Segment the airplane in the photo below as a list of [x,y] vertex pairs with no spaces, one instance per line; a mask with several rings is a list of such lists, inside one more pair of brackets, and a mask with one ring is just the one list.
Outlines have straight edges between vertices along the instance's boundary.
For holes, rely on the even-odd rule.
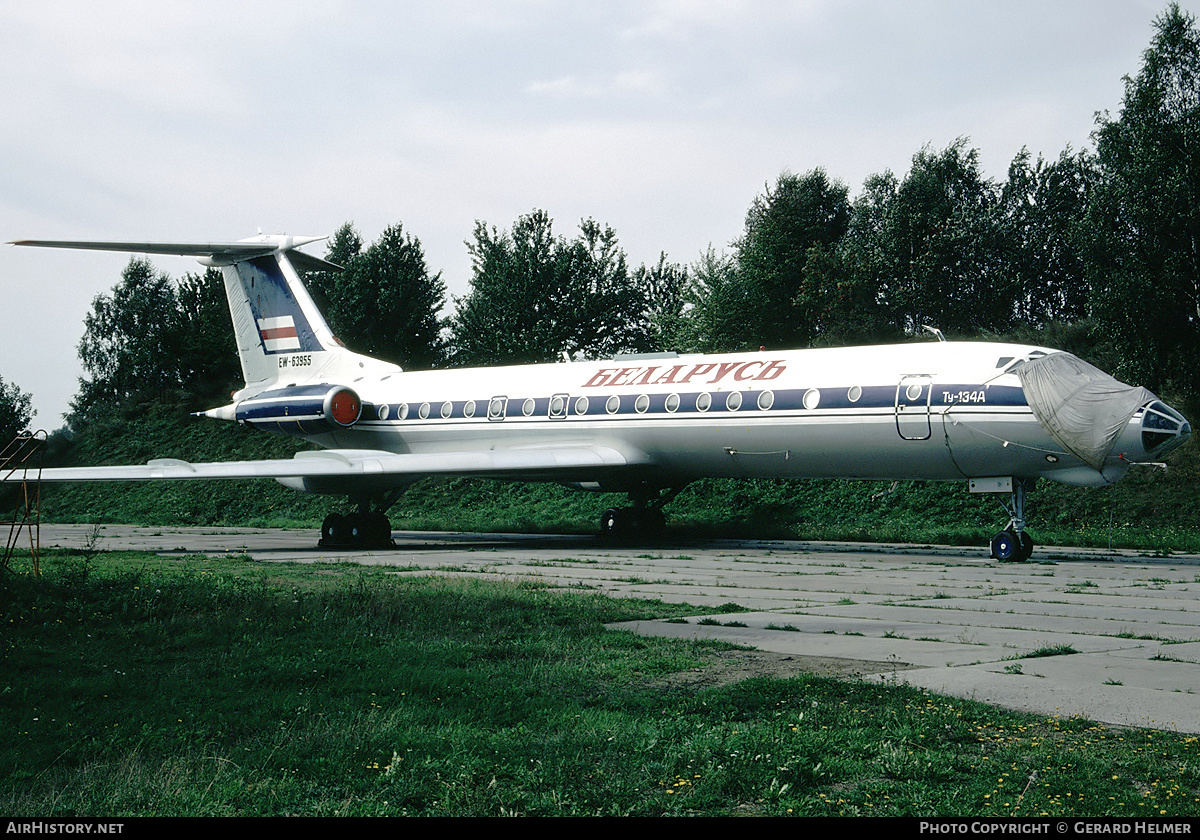
[[9,244],[189,256],[222,270],[245,385],[224,405],[198,414],[301,438],[322,448],[289,459],[198,463],[163,457],[141,465],[44,469],[42,482],[270,478],[299,491],[349,497],[353,512],[329,514],[322,524],[320,545],[366,547],[391,544],[388,511],[410,483],[433,475],[560,483],[574,489],[624,493],[631,503],[604,511],[598,528],[605,537],[638,538],[660,534],[666,524],[663,509],[687,484],[704,477],[966,481],[971,492],[1008,494],[1008,524],[990,540],[991,556],[1001,561],[1028,561],[1035,546],[1026,529],[1024,500],[1038,478],[1087,487],[1115,483],[1134,464],[1156,463],[1190,438],[1191,423],[1147,389],[1123,383],[1069,353],[1025,344],[947,341],[747,353],[618,355],[609,359],[484,368],[412,371],[350,351],[335,337],[306,290],[297,270],[341,270],[338,266],[297,249],[325,238],[262,235],[233,242],[179,243],[22,240]]

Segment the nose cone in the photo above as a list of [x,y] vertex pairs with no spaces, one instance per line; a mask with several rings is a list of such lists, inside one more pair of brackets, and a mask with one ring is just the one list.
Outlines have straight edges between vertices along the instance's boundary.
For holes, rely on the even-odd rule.
[[1154,401],[1146,406],[1143,413],[1141,438],[1143,448],[1148,455],[1156,458],[1161,457],[1183,445],[1190,437],[1192,432],[1191,425],[1179,412],[1159,401]]

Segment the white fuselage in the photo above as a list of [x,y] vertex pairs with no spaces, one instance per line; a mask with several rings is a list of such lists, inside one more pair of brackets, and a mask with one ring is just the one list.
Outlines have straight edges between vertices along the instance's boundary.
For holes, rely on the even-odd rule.
[[[1042,477],[1070,484],[1099,485],[1119,479],[1131,460],[1141,460],[1140,411],[1132,417],[1102,471],[1087,465],[1058,444],[1034,416],[1015,374],[1006,371],[1012,361],[1053,350],[1003,343],[922,342],[910,344],[770,352],[650,357],[490,368],[389,373],[341,383],[362,396],[363,414],[350,428],[301,435],[326,448],[427,454],[576,445],[606,447],[647,468],[637,477],[671,487],[702,477],[819,477],[949,480],[995,476]],[[596,468],[563,479],[597,489],[624,489],[631,476]]]

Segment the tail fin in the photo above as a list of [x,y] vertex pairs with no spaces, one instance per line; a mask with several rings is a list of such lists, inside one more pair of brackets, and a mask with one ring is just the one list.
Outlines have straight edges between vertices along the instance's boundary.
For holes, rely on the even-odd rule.
[[309,268],[340,271],[340,267],[292,249],[310,239],[297,241],[291,238],[262,236],[250,241],[275,243],[275,249],[268,254],[245,257],[224,254],[207,256],[202,262],[221,265],[246,388],[234,397],[240,399],[281,384],[299,384],[318,381],[345,384],[368,373],[399,372],[399,367],[348,351],[335,337],[298,276],[294,263]]
[[276,386],[317,382],[348,383],[363,376],[400,372],[397,366],[351,352],[336,339],[299,278],[296,268],[341,271],[340,267],[294,249],[324,238],[260,235],[250,239],[232,242],[186,243],[21,240],[10,244],[49,247],[195,256],[202,264],[221,267],[245,385],[234,397],[235,402]]

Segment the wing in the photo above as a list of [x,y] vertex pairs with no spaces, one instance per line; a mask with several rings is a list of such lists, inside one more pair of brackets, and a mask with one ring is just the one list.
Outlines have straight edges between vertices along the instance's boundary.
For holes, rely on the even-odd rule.
[[[507,448],[494,450],[399,454],[375,450],[326,450],[299,452],[292,459],[191,463],[176,459],[155,459],[143,465],[55,468],[28,471],[28,480],[56,482],[240,479],[270,478],[309,492],[328,493],[362,492],[401,486],[426,476],[449,475],[524,480],[589,481],[634,467],[651,465],[645,455],[624,453],[607,446],[580,445],[574,446]],[[20,469],[0,475],[0,482],[20,482],[27,476]]]

